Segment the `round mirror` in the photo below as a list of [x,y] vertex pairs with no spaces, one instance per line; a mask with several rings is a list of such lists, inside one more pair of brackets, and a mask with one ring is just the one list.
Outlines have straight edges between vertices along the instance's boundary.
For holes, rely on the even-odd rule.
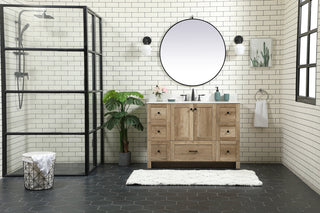
[[186,19],[188,20],[183,20],[175,24],[167,31],[162,40],[160,47],[160,59],[163,67],[167,74],[175,81],[181,84],[189,86],[196,86],[204,84],[215,78],[222,68],[224,64],[226,55],[226,49],[224,39],[218,30],[212,25],[204,20],[194,19]]

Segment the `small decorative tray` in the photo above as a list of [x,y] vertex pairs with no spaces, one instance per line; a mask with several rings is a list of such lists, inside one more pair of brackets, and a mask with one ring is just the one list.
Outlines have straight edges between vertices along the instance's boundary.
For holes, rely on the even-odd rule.
[[168,102],[175,102],[175,99],[168,99]]

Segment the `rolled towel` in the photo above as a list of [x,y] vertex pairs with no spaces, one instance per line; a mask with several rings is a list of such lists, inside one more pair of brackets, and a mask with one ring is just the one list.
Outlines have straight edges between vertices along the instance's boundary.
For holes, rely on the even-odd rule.
[[257,100],[256,103],[255,113],[254,122],[254,127],[263,127],[267,128],[268,126],[268,111],[267,104],[266,100]]

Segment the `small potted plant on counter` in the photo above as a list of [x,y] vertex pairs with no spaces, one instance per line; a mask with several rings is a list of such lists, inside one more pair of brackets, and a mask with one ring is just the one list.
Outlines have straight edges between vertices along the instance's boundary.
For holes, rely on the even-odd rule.
[[128,112],[130,105],[136,105],[140,106],[145,104],[141,99],[144,98],[142,94],[138,92],[117,92],[114,90],[110,90],[105,93],[103,97],[103,102],[108,112],[105,113],[106,120],[102,127],[111,130],[115,127],[117,128],[120,134],[120,142],[119,165],[122,166],[126,166],[130,165],[131,161],[131,153],[128,149],[129,142],[128,139],[128,128],[133,127],[142,132],[144,128],[139,118],[135,115]]

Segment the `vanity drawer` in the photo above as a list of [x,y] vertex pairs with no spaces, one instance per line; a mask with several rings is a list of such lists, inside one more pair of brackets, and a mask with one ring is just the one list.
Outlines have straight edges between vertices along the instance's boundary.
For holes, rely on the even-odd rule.
[[165,144],[151,144],[150,157],[152,161],[155,161],[168,160],[168,155],[169,157],[168,151],[169,146],[168,143],[163,143]]
[[173,147],[174,152],[173,155],[173,160],[178,161],[211,161],[216,159],[213,159],[213,145],[211,144],[174,144]]
[[157,124],[155,125],[149,125],[149,131],[148,129],[149,138],[153,141],[165,140],[169,140],[170,138],[170,127],[165,124]]
[[236,127],[231,127],[228,126],[224,127],[220,127],[219,136],[220,134],[220,139],[223,140],[235,140],[236,138]]
[[236,108],[226,107],[221,107],[218,112],[219,114],[219,123],[235,123],[236,121]]
[[221,141],[220,144],[220,161],[236,161],[237,159],[237,146],[236,141]]
[[149,122],[154,123],[161,123],[168,122],[169,120],[169,110],[167,105],[157,104],[151,104],[153,105],[149,105]]

